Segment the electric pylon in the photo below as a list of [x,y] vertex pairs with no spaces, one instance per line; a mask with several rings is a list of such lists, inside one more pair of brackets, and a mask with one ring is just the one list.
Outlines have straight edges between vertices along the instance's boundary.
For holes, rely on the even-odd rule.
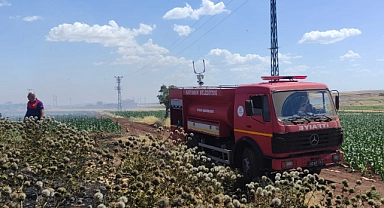
[[118,86],[114,88],[118,91],[118,111],[122,111],[122,105],[121,90],[122,90],[121,83],[121,78],[122,80],[123,76],[117,76],[116,78],[116,76],[114,77],[118,80],[117,81]]

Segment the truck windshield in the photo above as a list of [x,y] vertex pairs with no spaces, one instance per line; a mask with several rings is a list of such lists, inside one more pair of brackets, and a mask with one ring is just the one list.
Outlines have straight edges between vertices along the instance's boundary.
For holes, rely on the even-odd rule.
[[332,101],[332,98],[328,90],[305,90],[303,91],[287,91],[275,92],[272,96],[275,110],[277,118],[281,121],[287,120],[291,120],[293,118],[303,118],[309,121],[316,118],[322,118],[328,120],[332,120],[336,115],[336,111]]

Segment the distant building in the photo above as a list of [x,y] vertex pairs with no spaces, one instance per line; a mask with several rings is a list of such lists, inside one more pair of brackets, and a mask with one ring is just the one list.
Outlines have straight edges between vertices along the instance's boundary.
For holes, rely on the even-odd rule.
[[137,107],[137,103],[134,103],[136,102],[132,99],[124,99],[126,100],[122,100],[122,108],[133,108]]
[[[84,108],[93,109],[117,109],[117,103],[104,103],[101,101],[97,101],[96,104],[89,104],[84,106]],[[122,100],[122,108],[125,109],[129,108],[133,108],[137,107],[137,103],[132,99],[124,99],[126,100]]]

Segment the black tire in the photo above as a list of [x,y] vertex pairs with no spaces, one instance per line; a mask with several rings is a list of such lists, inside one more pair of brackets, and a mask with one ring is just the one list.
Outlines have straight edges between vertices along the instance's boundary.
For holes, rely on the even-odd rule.
[[261,177],[260,164],[260,157],[259,159],[258,154],[254,153],[256,152],[250,148],[244,148],[243,151],[241,161],[241,166],[244,177],[245,180],[250,181],[248,180],[253,180],[257,178]]
[[[200,140],[200,138],[196,135],[194,135],[190,140],[186,141],[186,146],[189,148],[193,148],[197,146],[198,146],[198,144]],[[200,149],[199,147],[198,149]]]
[[323,168],[312,168],[308,170],[310,171],[309,172],[312,174],[316,174],[315,173],[319,175],[321,173],[322,169]]

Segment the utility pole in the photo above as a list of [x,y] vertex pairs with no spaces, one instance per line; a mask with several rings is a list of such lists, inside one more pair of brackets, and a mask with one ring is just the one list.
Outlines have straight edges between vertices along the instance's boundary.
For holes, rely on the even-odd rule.
[[53,95],[53,106],[56,107],[57,107],[57,96],[55,95]]
[[116,77],[115,75],[115,77],[117,81],[118,86],[115,88],[118,92],[118,111],[122,111],[121,95],[121,89],[122,91],[121,82],[121,78],[122,80],[123,76],[118,76]]
[[276,1],[277,0],[270,0],[270,7],[271,35],[271,49],[270,47],[271,53],[271,76],[279,76],[279,72],[278,53],[278,45],[277,28]]

